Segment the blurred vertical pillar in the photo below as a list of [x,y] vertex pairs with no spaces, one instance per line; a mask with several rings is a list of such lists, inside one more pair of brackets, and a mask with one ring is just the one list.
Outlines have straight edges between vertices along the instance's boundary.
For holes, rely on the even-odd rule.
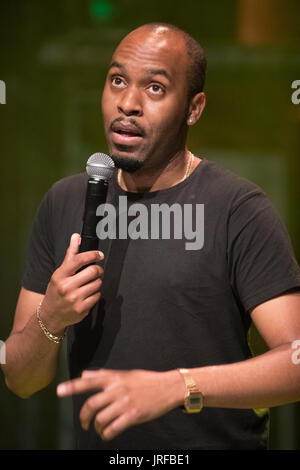
[[[274,45],[282,46],[285,45],[289,37],[289,33],[292,5],[283,0],[238,0],[237,7],[237,37],[240,44],[249,47],[254,47]],[[297,445],[296,440],[297,427],[296,418],[297,414],[296,412],[297,404],[282,406],[271,410],[271,448],[286,449],[295,449]]]
[[[300,161],[299,157],[300,153],[300,104],[296,105],[291,100],[288,115],[290,133],[288,137],[288,149],[290,164],[290,176],[289,180],[291,185],[290,194],[290,216],[292,231],[292,240],[294,249],[299,263],[300,257],[300,211],[299,207],[300,193],[299,185],[300,173]],[[283,449],[291,449],[293,450],[300,449],[300,401],[291,405],[285,406],[286,416],[280,415],[281,421],[280,425],[281,429],[280,436],[280,443]],[[295,71],[296,75],[290,75],[289,88],[294,79],[300,79],[300,66]],[[290,88],[291,95],[294,90]],[[300,365],[295,365],[295,367],[300,367]]]
[[[300,193],[299,185],[300,171],[300,161],[299,157],[300,151],[300,104],[294,104],[291,99],[290,105],[289,122],[290,136],[289,134],[288,150],[291,164],[290,167],[291,195],[290,215],[292,231],[292,236],[293,245],[299,261],[300,259],[300,211],[299,207]],[[300,63],[298,69],[298,76],[290,75],[290,80],[288,84],[291,96],[295,90],[291,88],[291,83],[296,79],[300,79]]]
[[238,39],[240,43],[249,46],[262,45],[276,43],[285,38],[287,23],[287,18],[286,14],[287,10],[286,0],[238,0],[237,16],[238,20],[237,27]]

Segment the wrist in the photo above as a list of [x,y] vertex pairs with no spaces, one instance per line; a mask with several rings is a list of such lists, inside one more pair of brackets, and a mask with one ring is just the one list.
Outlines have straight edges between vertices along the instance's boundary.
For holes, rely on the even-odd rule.
[[48,308],[47,304],[44,299],[43,301],[40,305],[39,310],[39,316],[43,324],[51,334],[57,336],[57,337],[61,337],[65,334],[66,325],[63,325],[61,321],[57,318],[57,314],[56,317]]
[[183,406],[184,402],[185,396],[186,391],[184,383],[177,369],[176,369],[165,372],[166,373],[168,380],[168,390],[171,390],[170,396],[172,401],[172,407],[175,408],[182,406]]

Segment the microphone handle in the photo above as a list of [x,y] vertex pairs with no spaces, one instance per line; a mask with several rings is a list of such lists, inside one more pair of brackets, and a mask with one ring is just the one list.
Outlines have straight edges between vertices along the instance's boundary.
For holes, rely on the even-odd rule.
[[[79,249],[79,253],[84,252],[92,250],[98,250],[98,246],[99,240],[96,233],[96,228],[98,223],[101,219],[101,216],[96,216],[96,211],[99,205],[106,202],[108,187],[108,182],[102,179],[98,180],[90,178],[88,181],[87,186],[84,212],[83,219],[83,223],[81,235],[81,243]],[[85,268],[88,266],[83,266],[78,272]]]

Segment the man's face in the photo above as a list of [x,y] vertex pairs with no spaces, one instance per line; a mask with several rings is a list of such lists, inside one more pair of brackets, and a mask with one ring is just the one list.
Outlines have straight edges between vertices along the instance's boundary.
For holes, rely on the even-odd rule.
[[154,167],[169,159],[173,155],[184,148],[187,130],[186,122],[188,105],[187,100],[187,72],[188,60],[184,42],[180,35],[173,32],[154,33],[141,28],[125,38],[114,53],[106,80],[102,98],[102,109],[105,132],[110,154],[121,162],[137,163],[137,167],[142,165],[146,168]]

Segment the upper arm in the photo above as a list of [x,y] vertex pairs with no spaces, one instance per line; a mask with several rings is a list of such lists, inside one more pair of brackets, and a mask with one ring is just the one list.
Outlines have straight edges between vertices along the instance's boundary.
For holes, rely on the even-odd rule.
[[40,302],[44,297],[44,295],[36,292],[30,291],[22,287],[20,291],[17,303],[13,325],[13,327],[10,334],[13,334],[22,331],[28,321],[32,316],[35,312]]
[[12,330],[10,334],[13,334],[22,331],[29,320],[35,312],[40,302],[44,297],[50,278],[55,269],[52,229],[52,192],[50,189],[43,198],[36,213],[30,237],[26,260],[26,264],[21,283],[22,286],[19,293]]
[[271,349],[285,343],[289,343],[295,340],[300,340],[300,290],[296,289],[285,293],[262,303],[254,308],[250,311],[251,317],[257,329],[267,344]]
[[[229,219],[228,232],[228,256],[230,283],[235,293],[239,299],[246,313],[269,300],[279,296],[296,287],[300,288],[300,270],[294,253],[289,234],[278,213],[264,193],[257,190],[253,190],[241,195],[233,208]],[[259,307],[260,310],[267,307]]]
[[50,189],[43,198],[36,213],[31,233],[27,252],[25,269],[22,277],[21,284],[26,290],[34,293],[45,294],[50,279],[56,267],[55,258],[55,253],[53,231],[54,224],[52,213],[52,192]]

